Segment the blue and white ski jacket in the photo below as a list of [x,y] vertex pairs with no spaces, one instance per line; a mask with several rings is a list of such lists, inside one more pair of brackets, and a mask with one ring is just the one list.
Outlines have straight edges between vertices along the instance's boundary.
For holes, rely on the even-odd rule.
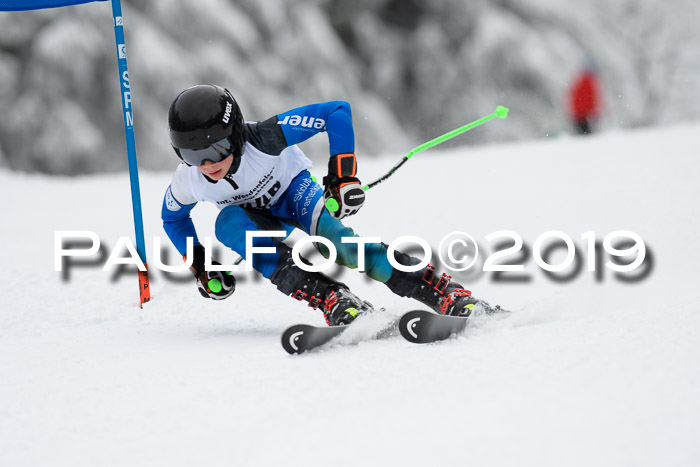
[[186,254],[186,237],[193,237],[195,245],[199,243],[190,213],[196,204],[203,201],[214,203],[219,209],[232,205],[262,209],[272,206],[288,188],[291,182],[299,173],[312,167],[312,163],[296,145],[323,131],[328,133],[330,155],[354,153],[354,135],[350,105],[343,101],[333,101],[300,107],[256,123],[246,123],[246,141],[239,166],[231,171],[221,180],[214,182],[206,178],[197,168],[183,164],[179,165],[165,194],[162,210],[163,228],[179,252]]

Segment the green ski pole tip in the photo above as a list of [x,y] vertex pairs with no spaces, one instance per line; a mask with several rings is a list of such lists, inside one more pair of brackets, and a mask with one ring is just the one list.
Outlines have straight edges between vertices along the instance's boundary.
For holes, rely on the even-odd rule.
[[330,199],[327,199],[325,204],[327,209],[331,212],[335,212],[339,210],[339,205],[337,201],[333,198],[328,198]]
[[496,109],[494,113],[495,116],[499,118],[504,119],[508,116],[509,110],[510,109],[499,105]]
[[208,286],[211,291],[215,293],[219,293],[222,289],[222,287],[221,282],[217,279],[212,279],[208,281]]

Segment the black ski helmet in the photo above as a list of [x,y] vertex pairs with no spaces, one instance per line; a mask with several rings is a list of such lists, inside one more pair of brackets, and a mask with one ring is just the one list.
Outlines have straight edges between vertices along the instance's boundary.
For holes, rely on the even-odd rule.
[[168,119],[170,142],[179,158],[189,165],[200,166],[207,160],[218,163],[233,153],[235,157],[240,157],[245,140],[244,123],[240,108],[230,92],[222,87],[210,84],[202,84],[185,89],[175,99],[170,107]]

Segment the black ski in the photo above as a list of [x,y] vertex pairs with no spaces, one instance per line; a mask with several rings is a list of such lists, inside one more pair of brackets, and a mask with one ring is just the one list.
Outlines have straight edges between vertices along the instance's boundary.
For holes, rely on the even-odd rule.
[[[396,335],[396,328],[405,339],[413,343],[430,343],[444,340],[464,330],[470,318],[441,315],[434,312],[422,310],[414,310],[406,313],[397,321],[395,316],[387,316],[380,321],[375,320],[381,315],[373,313],[360,317],[350,325],[344,326],[317,326],[302,324],[292,326],[285,330],[281,337],[282,347],[290,354],[299,354],[318,348],[347,331],[347,337],[343,338],[341,343],[345,345],[371,339],[377,339],[391,337]],[[498,306],[489,310],[488,314],[508,312]]]
[[428,343],[435,342],[447,339],[452,335],[461,332],[465,327],[468,321],[468,317],[459,317],[440,315],[436,313],[423,310],[414,310],[407,313],[402,316],[399,322],[399,330],[402,336],[411,343]]
[[290,354],[298,354],[318,348],[344,333],[346,335],[337,342],[343,345],[352,345],[363,341],[387,338],[397,335],[398,316],[385,313],[385,309],[364,313],[349,325],[343,326],[315,326],[303,324],[294,325],[285,330],[281,337],[282,347]]
[[303,324],[298,324],[290,327],[285,330],[281,337],[281,342],[284,349],[290,354],[297,354],[305,352],[318,347],[326,343],[346,330],[350,326],[342,326],[320,327]]

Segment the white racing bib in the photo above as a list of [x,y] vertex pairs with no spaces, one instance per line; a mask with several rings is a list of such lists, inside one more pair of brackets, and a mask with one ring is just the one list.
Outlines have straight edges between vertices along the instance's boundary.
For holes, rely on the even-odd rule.
[[296,145],[287,147],[278,155],[269,155],[259,150],[250,144],[245,144],[240,166],[237,171],[214,183],[207,180],[198,168],[181,164],[177,169],[171,183],[171,189],[166,194],[166,202],[169,209],[174,210],[167,201],[169,195],[182,205],[205,201],[214,203],[220,210],[229,205],[236,205],[261,209],[273,205],[287,189],[292,181],[300,172],[312,168],[312,163]]

